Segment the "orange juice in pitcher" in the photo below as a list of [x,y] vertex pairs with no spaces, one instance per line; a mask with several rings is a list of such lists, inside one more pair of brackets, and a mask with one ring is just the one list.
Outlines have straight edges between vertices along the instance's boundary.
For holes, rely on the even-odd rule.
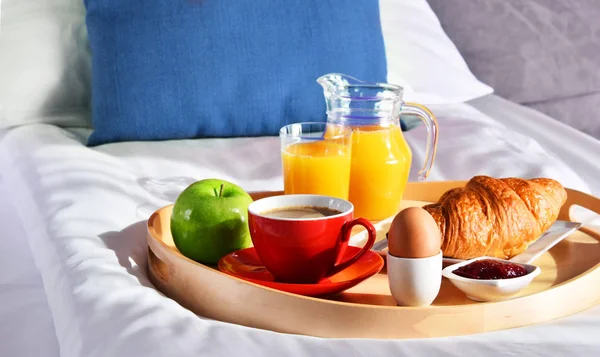
[[426,161],[424,167],[419,173],[419,180],[425,180],[434,161],[437,142],[437,121],[428,109],[416,104],[405,104],[402,100],[402,87],[381,83],[366,83],[342,74],[329,74],[319,78],[318,82],[323,86],[327,107],[328,123],[342,125],[352,130],[351,160],[349,191],[349,199],[355,207],[355,216],[377,221],[390,217],[398,212],[408,179],[412,158],[412,153],[402,134],[400,123],[400,115],[416,115],[423,120],[428,130]]
[[388,128],[370,127],[357,127],[353,133],[352,145],[356,149],[352,150],[349,199],[355,206],[355,215],[365,217],[374,220],[379,220],[391,216],[390,212],[397,212],[408,179],[412,155],[411,150],[403,138],[400,126],[392,125]]

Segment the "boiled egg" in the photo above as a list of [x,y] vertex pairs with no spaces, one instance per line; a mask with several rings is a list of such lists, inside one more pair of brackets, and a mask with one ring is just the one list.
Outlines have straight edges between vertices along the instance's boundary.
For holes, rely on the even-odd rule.
[[436,222],[428,212],[419,207],[410,207],[401,211],[396,215],[391,224],[388,233],[388,253],[396,257],[405,258],[422,258],[434,256],[439,253],[441,245],[441,234]]

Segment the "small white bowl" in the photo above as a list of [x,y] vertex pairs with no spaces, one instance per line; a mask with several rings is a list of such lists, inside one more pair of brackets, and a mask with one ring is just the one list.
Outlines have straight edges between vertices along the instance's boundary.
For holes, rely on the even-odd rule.
[[491,257],[484,256],[451,265],[442,270],[442,275],[448,279],[471,300],[484,302],[487,301],[498,301],[510,299],[514,295],[529,285],[534,278],[540,274],[541,270],[538,266],[527,264],[520,264],[526,269],[527,274],[520,277],[505,279],[482,280],[462,277],[453,273],[458,268],[479,260],[488,259],[511,263],[510,261]]
[[398,305],[405,306],[425,306],[429,305],[434,301],[438,294],[440,289],[442,277],[441,273],[442,267],[442,251],[440,250],[438,254],[430,257],[420,258],[400,258],[387,253],[387,273],[391,292]]

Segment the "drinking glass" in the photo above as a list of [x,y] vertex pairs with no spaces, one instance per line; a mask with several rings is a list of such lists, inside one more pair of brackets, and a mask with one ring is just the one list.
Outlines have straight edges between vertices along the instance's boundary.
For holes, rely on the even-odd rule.
[[349,193],[350,172],[351,164],[351,140],[352,130],[344,125],[318,122],[293,123],[280,129],[281,149],[285,194],[315,194],[335,197],[347,200]]

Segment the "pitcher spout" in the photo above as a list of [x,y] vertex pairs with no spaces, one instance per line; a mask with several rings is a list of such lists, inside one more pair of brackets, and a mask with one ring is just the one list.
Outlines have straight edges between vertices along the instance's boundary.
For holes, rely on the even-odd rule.
[[361,85],[365,83],[351,76],[339,73],[331,73],[322,76],[317,79],[317,81],[323,88],[325,94],[336,95],[342,95],[347,92],[350,86],[355,85]]
[[402,87],[396,85],[385,83],[369,83],[348,75],[339,73],[331,73],[318,77],[317,82],[322,86],[326,98],[333,96],[341,96],[354,99],[367,99],[371,100],[384,99],[394,99],[401,100],[402,96]]

